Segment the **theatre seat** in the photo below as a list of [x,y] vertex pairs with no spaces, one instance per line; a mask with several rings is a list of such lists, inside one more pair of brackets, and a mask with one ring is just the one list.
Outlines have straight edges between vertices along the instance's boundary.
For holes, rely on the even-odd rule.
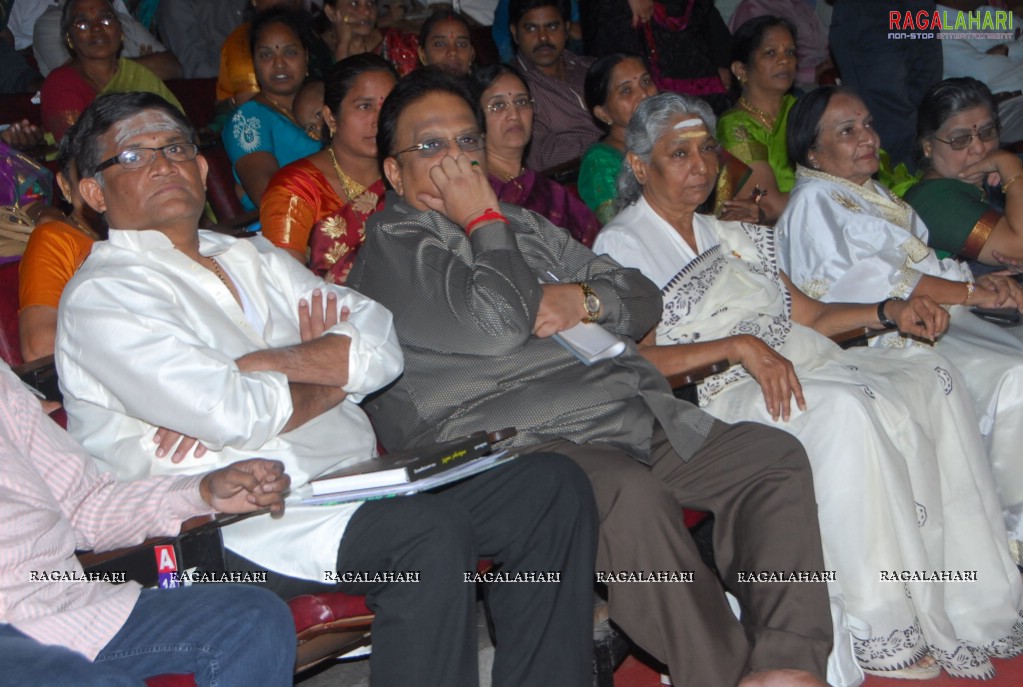
[[[299,596],[289,601],[298,640],[296,672],[300,672],[359,647],[369,641],[373,615],[362,596],[332,592]],[[18,275],[19,259],[0,264],[0,358],[13,367],[22,362],[18,336]],[[710,520],[707,513],[684,510],[685,525],[692,529],[701,526],[693,532],[701,550],[709,548],[709,530]],[[151,687],[183,687],[195,684],[190,675],[167,675],[146,680]],[[80,558],[87,569],[110,560],[110,555],[81,554]],[[167,539],[150,541],[126,551],[137,552],[159,543],[167,543]],[[195,519],[182,529],[201,528],[209,519]],[[683,376],[673,381],[692,385],[697,379]],[[491,561],[480,561],[480,571],[491,568]],[[155,557],[147,551],[147,557],[151,562]]]
[[144,681],[147,687],[196,687],[196,683],[192,674],[169,674],[149,678]]
[[[364,597],[337,593],[299,596],[290,603],[299,639],[297,670],[303,670],[364,643],[368,637],[373,615],[366,607]],[[18,332],[18,274],[20,259],[16,258],[0,265],[0,357],[14,369],[22,364]],[[150,687],[193,687],[195,683],[191,675],[166,675],[145,680]],[[85,568],[109,560],[109,555],[95,556],[89,554],[81,556]],[[135,551],[150,547],[156,543],[166,543],[166,538],[152,541],[125,551]],[[63,426],[67,424],[61,408],[54,419]],[[193,525],[200,526],[206,521],[198,520]]]

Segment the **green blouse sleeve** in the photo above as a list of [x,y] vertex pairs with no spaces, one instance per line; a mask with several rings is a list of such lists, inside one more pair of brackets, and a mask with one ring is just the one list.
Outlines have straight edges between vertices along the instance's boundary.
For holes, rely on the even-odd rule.
[[616,180],[624,159],[622,153],[607,145],[599,143],[590,147],[584,155],[581,163],[577,187],[580,196],[589,208],[595,213],[602,224],[606,224],[614,215],[614,202],[617,197],[617,189]]
[[757,127],[751,126],[745,113],[740,111],[732,110],[722,115],[718,123],[717,135],[720,142],[729,153],[738,158],[748,165],[757,162],[769,162],[769,152],[766,143],[757,136],[758,131]]
[[937,250],[941,257],[961,252],[965,243],[981,219],[991,208],[984,200],[981,189],[957,179],[927,179],[919,182],[905,193],[905,199],[923,219],[929,231],[928,244]]

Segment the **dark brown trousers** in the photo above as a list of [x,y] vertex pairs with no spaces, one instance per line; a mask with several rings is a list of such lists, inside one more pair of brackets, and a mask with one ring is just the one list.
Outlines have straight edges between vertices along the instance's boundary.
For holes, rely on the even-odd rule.
[[[601,521],[597,571],[655,573],[662,571],[692,571],[692,582],[611,582],[609,586],[610,617],[637,645],[667,665],[675,687],[725,687],[736,684],[747,672],[786,668],[806,670],[824,679],[833,636],[826,582],[740,582],[742,572],[823,572],[824,567],[810,467],[801,444],[787,433],[754,423],[731,425],[716,422],[709,438],[690,461],[682,461],[658,426],[653,439],[651,466],[641,464],[619,449],[595,444],[579,445],[564,441],[546,443],[541,448],[570,456],[586,471],[593,485]],[[714,513],[714,555],[721,579],[703,563],[679,511],[683,507]],[[724,588],[740,599],[743,621],[736,620],[724,596]]]

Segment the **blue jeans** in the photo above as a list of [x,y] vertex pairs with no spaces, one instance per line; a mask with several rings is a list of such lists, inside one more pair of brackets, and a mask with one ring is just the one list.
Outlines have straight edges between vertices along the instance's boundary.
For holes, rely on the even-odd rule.
[[265,686],[292,685],[296,641],[293,621],[287,606],[271,592],[251,586],[209,584],[169,590],[146,589],[121,629],[93,661],[64,647],[40,644],[9,625],[0,624],[0,686],[63,685],[116,687],[142,685],[144,679],[158,674],[193,673],[199,687]]

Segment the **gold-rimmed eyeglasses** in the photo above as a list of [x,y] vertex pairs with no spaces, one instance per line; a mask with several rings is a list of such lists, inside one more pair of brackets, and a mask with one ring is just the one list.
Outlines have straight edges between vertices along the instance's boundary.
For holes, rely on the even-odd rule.
[[448,138],[431,138],[394,153],[394,157],[407,153],[417,151],[422,158],[432,158],[443,154],[447,149],[450,143],[454,142],[461,152],[467,153],[482,150],[485,146],[486,135],[480,132],[472,132]]
[[533,98],[526,96],[522,96],[509,100],[496,100],[488,103],[485,107],[488,112],[495,114],[504,114],[512,107],[519,111],[527,109],[532,109],[535,105]]
[[962,150],[968,147],[972,142],[975,137],[984,142],[988,142],[996,139],[999,134],[999,130],[996,124],[990,124],[972,133],[968,133],[955,136],[947,140],[934,136],[934,139],[950,146],[952,150]]

